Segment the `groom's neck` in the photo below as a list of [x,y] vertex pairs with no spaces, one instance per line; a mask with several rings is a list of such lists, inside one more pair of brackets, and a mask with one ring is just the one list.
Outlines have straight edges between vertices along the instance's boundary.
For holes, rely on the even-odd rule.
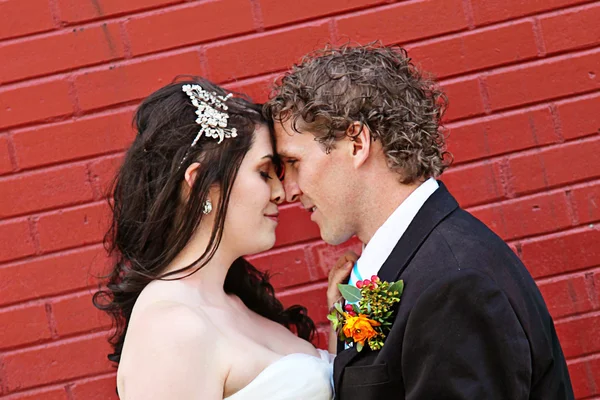
[[372,238],[376,232],[399,206],[423,183],[417,182],[407,185],[398,183],[397,180],[389,182],[382,180],[375,185],[371,185],[363,191],[363,195],[362,205],[358,213],[360,225],[356,236],[366,245]]

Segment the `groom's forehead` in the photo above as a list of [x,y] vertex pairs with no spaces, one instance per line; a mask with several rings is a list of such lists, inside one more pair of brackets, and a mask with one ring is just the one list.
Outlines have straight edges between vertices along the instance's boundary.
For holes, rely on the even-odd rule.
[[288,134],[284,132],[282,135],[278,135],[276,139],[276,151],[281,158],[297,158],[305,154],[311,150],[314,138],[311,133],[296,133]]
[[275,126],[275,135],[276,147],[278,154],[282,157],[286,157],[291,156],[298,151],[298,147],[301,146],[302,139],[297,136],[302,136],[298,133],[293,131],[289,125],[279,124]]

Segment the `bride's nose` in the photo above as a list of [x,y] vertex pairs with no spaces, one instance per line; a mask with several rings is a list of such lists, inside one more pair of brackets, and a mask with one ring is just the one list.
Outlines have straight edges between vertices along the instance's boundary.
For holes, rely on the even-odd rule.
[[278,205],[282,204],[285,199],[285,193],[283,185],[279,178],[275,178],[272,180],[271,195],[271,201]]

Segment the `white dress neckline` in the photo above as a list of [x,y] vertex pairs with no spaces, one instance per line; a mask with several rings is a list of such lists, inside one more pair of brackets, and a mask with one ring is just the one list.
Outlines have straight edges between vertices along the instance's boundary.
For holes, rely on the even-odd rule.
[[319,357],[305,353],[293,353],[286,355],[271,363],[244,387],[224,400],[283,400],[302,399],[329,400],[333,399],[332,376],[332,366],[333,356],[323,350],[317,349]]

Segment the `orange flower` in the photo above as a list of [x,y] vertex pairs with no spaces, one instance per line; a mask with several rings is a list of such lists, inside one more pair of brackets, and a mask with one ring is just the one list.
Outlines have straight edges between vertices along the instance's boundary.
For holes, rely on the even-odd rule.
[[364,345],[365,341],[370,339],[377,335],[377,332],[372,328],[382,325],[378,322],[367,318],[367,316],[363,314],[359,314],[358,316],[352,316],[345,313],[346,320],[343,328],[343,332],[346,337],[351,337],[357,343]]

